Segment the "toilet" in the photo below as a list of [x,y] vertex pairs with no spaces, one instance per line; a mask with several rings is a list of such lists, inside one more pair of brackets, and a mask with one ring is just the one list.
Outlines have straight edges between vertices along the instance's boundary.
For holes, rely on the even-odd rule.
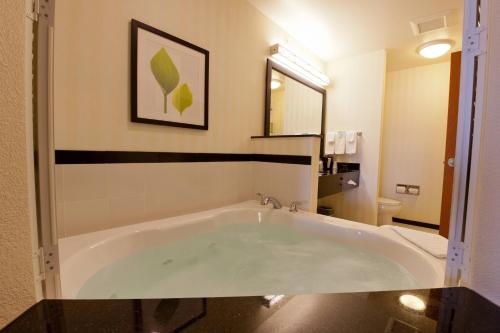
[[392,218],[401,210],[402,206],[401,202],[393,199],[380,197],[378,199],[378,212],[377,223],[379,226],[392,224]]

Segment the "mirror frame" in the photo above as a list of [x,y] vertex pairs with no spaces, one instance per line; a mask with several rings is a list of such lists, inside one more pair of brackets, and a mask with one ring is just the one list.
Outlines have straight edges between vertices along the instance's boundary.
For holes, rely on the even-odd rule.
[[[320,145],[320,156],[324,156],[324,143],[325,131],[326,109],[326,90],[306,80],[285,67],[280,65],[269,58],[267,59],[266,80],[265,106],[264,127],[264,137],[302,137],[319,136],[321,140]],[[270,135],[270,125],[271,97],[271,89],[272,71],[275,70],[288,77],[322,94],[322,104],[321,127],[321,132],[319,135],[315,134],[293,135]]]

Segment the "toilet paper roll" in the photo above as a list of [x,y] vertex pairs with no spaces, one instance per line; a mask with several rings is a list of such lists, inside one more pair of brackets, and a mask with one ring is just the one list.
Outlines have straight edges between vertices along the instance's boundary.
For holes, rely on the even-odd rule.
[[406,187],[404,186],[396,186],[396,193],[400,193],[405,194],[406,192]]
[[418,188],[414,188],[410,187],[408,190],[408,193],[413,195],[417,195],[419,194],[419,190]]

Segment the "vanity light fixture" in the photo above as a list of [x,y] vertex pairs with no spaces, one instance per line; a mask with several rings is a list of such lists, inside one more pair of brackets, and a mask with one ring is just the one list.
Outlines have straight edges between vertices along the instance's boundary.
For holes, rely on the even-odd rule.
[[308,62],[298,56],[292,51],[288,48],[280,44],[274,44],[270,50],[271,58],[281,65],[289,69],[300,76],[316,85],[321,87],[325,87],[329,85],[330,81],[329,77],[316,68]]
[[443,39],[439,39],[441,40],[436,40],[425,43],[421,45],[417,49],[417,53],[423,57],[430,59],[434,59],[442,56],[450,51],[453,44],[453,40]]
[[404,306],[412,310],[417,311],[422,311],[426,309],[426,305],[424,301],[418,297],[410,294],[404,294],[399,297],[399,302]]
[[281,81],[277,79],[272,79],[271,82],[271,90],[273,90],[277,89],[281,87]]

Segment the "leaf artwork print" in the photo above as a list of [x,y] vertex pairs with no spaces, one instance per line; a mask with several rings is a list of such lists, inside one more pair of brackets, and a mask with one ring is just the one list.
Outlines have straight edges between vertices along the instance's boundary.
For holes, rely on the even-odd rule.
[[192,94],[190,89],[188,85],[184,83],[178,87],[177,88],[173,93],[172,100],[172,102],[174,106],[182,116],[183,111],[187,108],[192,105],[193,101]]
[[150,62],[152,72],[156,80],[160,86],[162,90],[164,97],[164,113],[167,113],[167,97],[178,85],[180,80],[180,76],[176,66],[167,52],[164,48],[161,48],[153,57]]

